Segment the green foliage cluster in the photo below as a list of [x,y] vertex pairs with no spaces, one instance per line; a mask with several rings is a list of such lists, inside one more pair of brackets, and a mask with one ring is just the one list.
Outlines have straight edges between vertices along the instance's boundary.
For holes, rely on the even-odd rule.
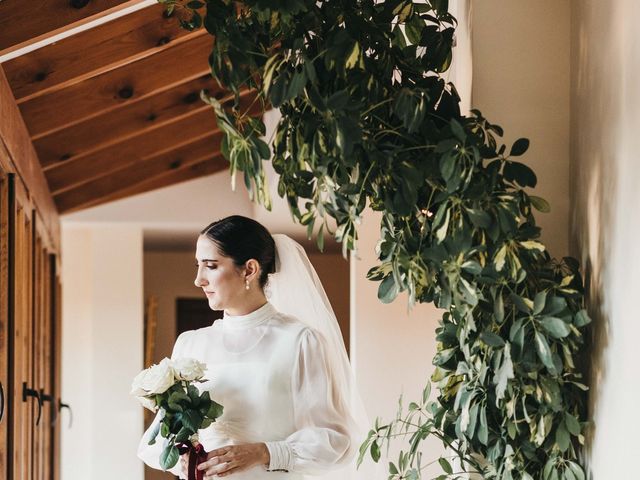
[[[584,310],[583,287],[578,262],[572,258],[552,259],[541,242],[533,210],[549,211],[548,202],[526,191],[536,186],[536,174],[517,158],[525,153],[530,143],[522,138],[508,148],[499,141],[504,131],[475,111],[462,116],[455,86],[441,78],[451,62],[456,23],[445,0],[375,2],[371,0],[249,0],[239,3],[224,0],[210,0],[180,6],[193,11],[190,29],[203,25],[215,38],[209,61],[217,82],[239,95],[243,88],[256,88],[264,108],[278,107],[282,115],[274,138],[273,157],[263,139],[264,124],[237,110],[225,111],[215,99],[204,97],[213,107],[225,136],[222,147],[233,172],[242,171],[251,194],[264,203],[269,202],[262,161],[271,158],[279,177],[278,194],[287,199],[294,217],[316,235],[320,247],[326,231],[342,242],[345,252],[356,244],[359,219],[367,206],[382,213],[379,265],[371,270],[368,277],[379,282],[379,299],[388,303],[405,290],[412,302],[433,302],[445,312],[437,332],[438,352],[434,359],[438,401],[429,401],[429,394],[387,425],[376,423],[362,449],[378,461],[381,447],[399,434],[408,435],[409,446],[389,468],[389,479],[422,478],[420,443],[431,434],[439,437],[459,458],[461,470],[477,472],[486,479],[584,480],[584,472],[579,463],[579,445],[583,442],[585,389],[575,362],[589,318]],[[459,475],[443,457],[441,478],[455,478]],[[175,0],[159,0],[175,6]]]
[[197,431],[209,427],[223,412],[223,407],[211,399],[208,391],[200,393],[197,387],[190,382],[182,381],[176,383],[163,393],[154,396],[155,404],[165,413],[150,435],[149,445],[155,444],[158,434],[169,440],[161,453],[160,464],[164,470],[168,470],[176,465],[180,456],[177,444],[188,444]]

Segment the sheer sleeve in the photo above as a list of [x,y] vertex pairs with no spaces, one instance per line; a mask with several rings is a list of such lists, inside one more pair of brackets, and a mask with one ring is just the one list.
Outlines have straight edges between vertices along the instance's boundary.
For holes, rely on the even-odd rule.
[[[137,455],[145,464],[154,469],[162,470],[160,463],[160,456],[167,440],[159,435],[156,438],[156,443],[152,445],[148,444],[152,433],[161,419],[161,412],[158,412],[150,426],[144,433],[139,443]],[[173,359],[183,356],[182,346],[186,337],[190,332],[183,332],[177,339],[174,345],[171,357]],[[173,468],[168,471],[181,478],[181,466],[179,461]]]
[[346,464],[353,456],[354,431],[352,427],[354,423],[349,412],[349,403],[336,388],[331,366],[326,357],[323,337],[312,329],[306,329],[302,332],[299,344],[298,359],[293,369],[292,388],[295,422],[297,430],[283,441],[266,442],[271,458],[268,470],[276,470],[307,474],[319,474]]

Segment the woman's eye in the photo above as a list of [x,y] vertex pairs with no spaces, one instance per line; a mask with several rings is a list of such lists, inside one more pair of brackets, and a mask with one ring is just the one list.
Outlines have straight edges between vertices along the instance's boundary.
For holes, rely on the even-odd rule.
[[[217,265],[215,264],[205,264],[207,263],[201,265],[204,266],[204,267],[210,270],[213,270],[217,268]],[[195,263],[194,265],[197,269],[201,266],[199,263]]]

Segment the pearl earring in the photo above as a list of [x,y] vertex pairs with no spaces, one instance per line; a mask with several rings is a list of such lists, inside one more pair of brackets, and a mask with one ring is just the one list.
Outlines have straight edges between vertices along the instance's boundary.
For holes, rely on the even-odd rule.
[[250,287],[248,279],[245,282],[245,288],[247,291],[251,288]]

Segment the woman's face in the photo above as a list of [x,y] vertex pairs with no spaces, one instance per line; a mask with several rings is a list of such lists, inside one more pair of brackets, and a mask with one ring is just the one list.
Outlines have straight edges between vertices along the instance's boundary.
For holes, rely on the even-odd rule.
[[226,310],[234,307],[242,303],[242,297],[245,291],[245,281],[242,269],[238,268],[230,257],[223,256],[214,242],[203,235],[200,235],[197,242],[196,250],[197,274],[194,282],[196,286],[202,288],[208,300],[209,305],[212,310]]

